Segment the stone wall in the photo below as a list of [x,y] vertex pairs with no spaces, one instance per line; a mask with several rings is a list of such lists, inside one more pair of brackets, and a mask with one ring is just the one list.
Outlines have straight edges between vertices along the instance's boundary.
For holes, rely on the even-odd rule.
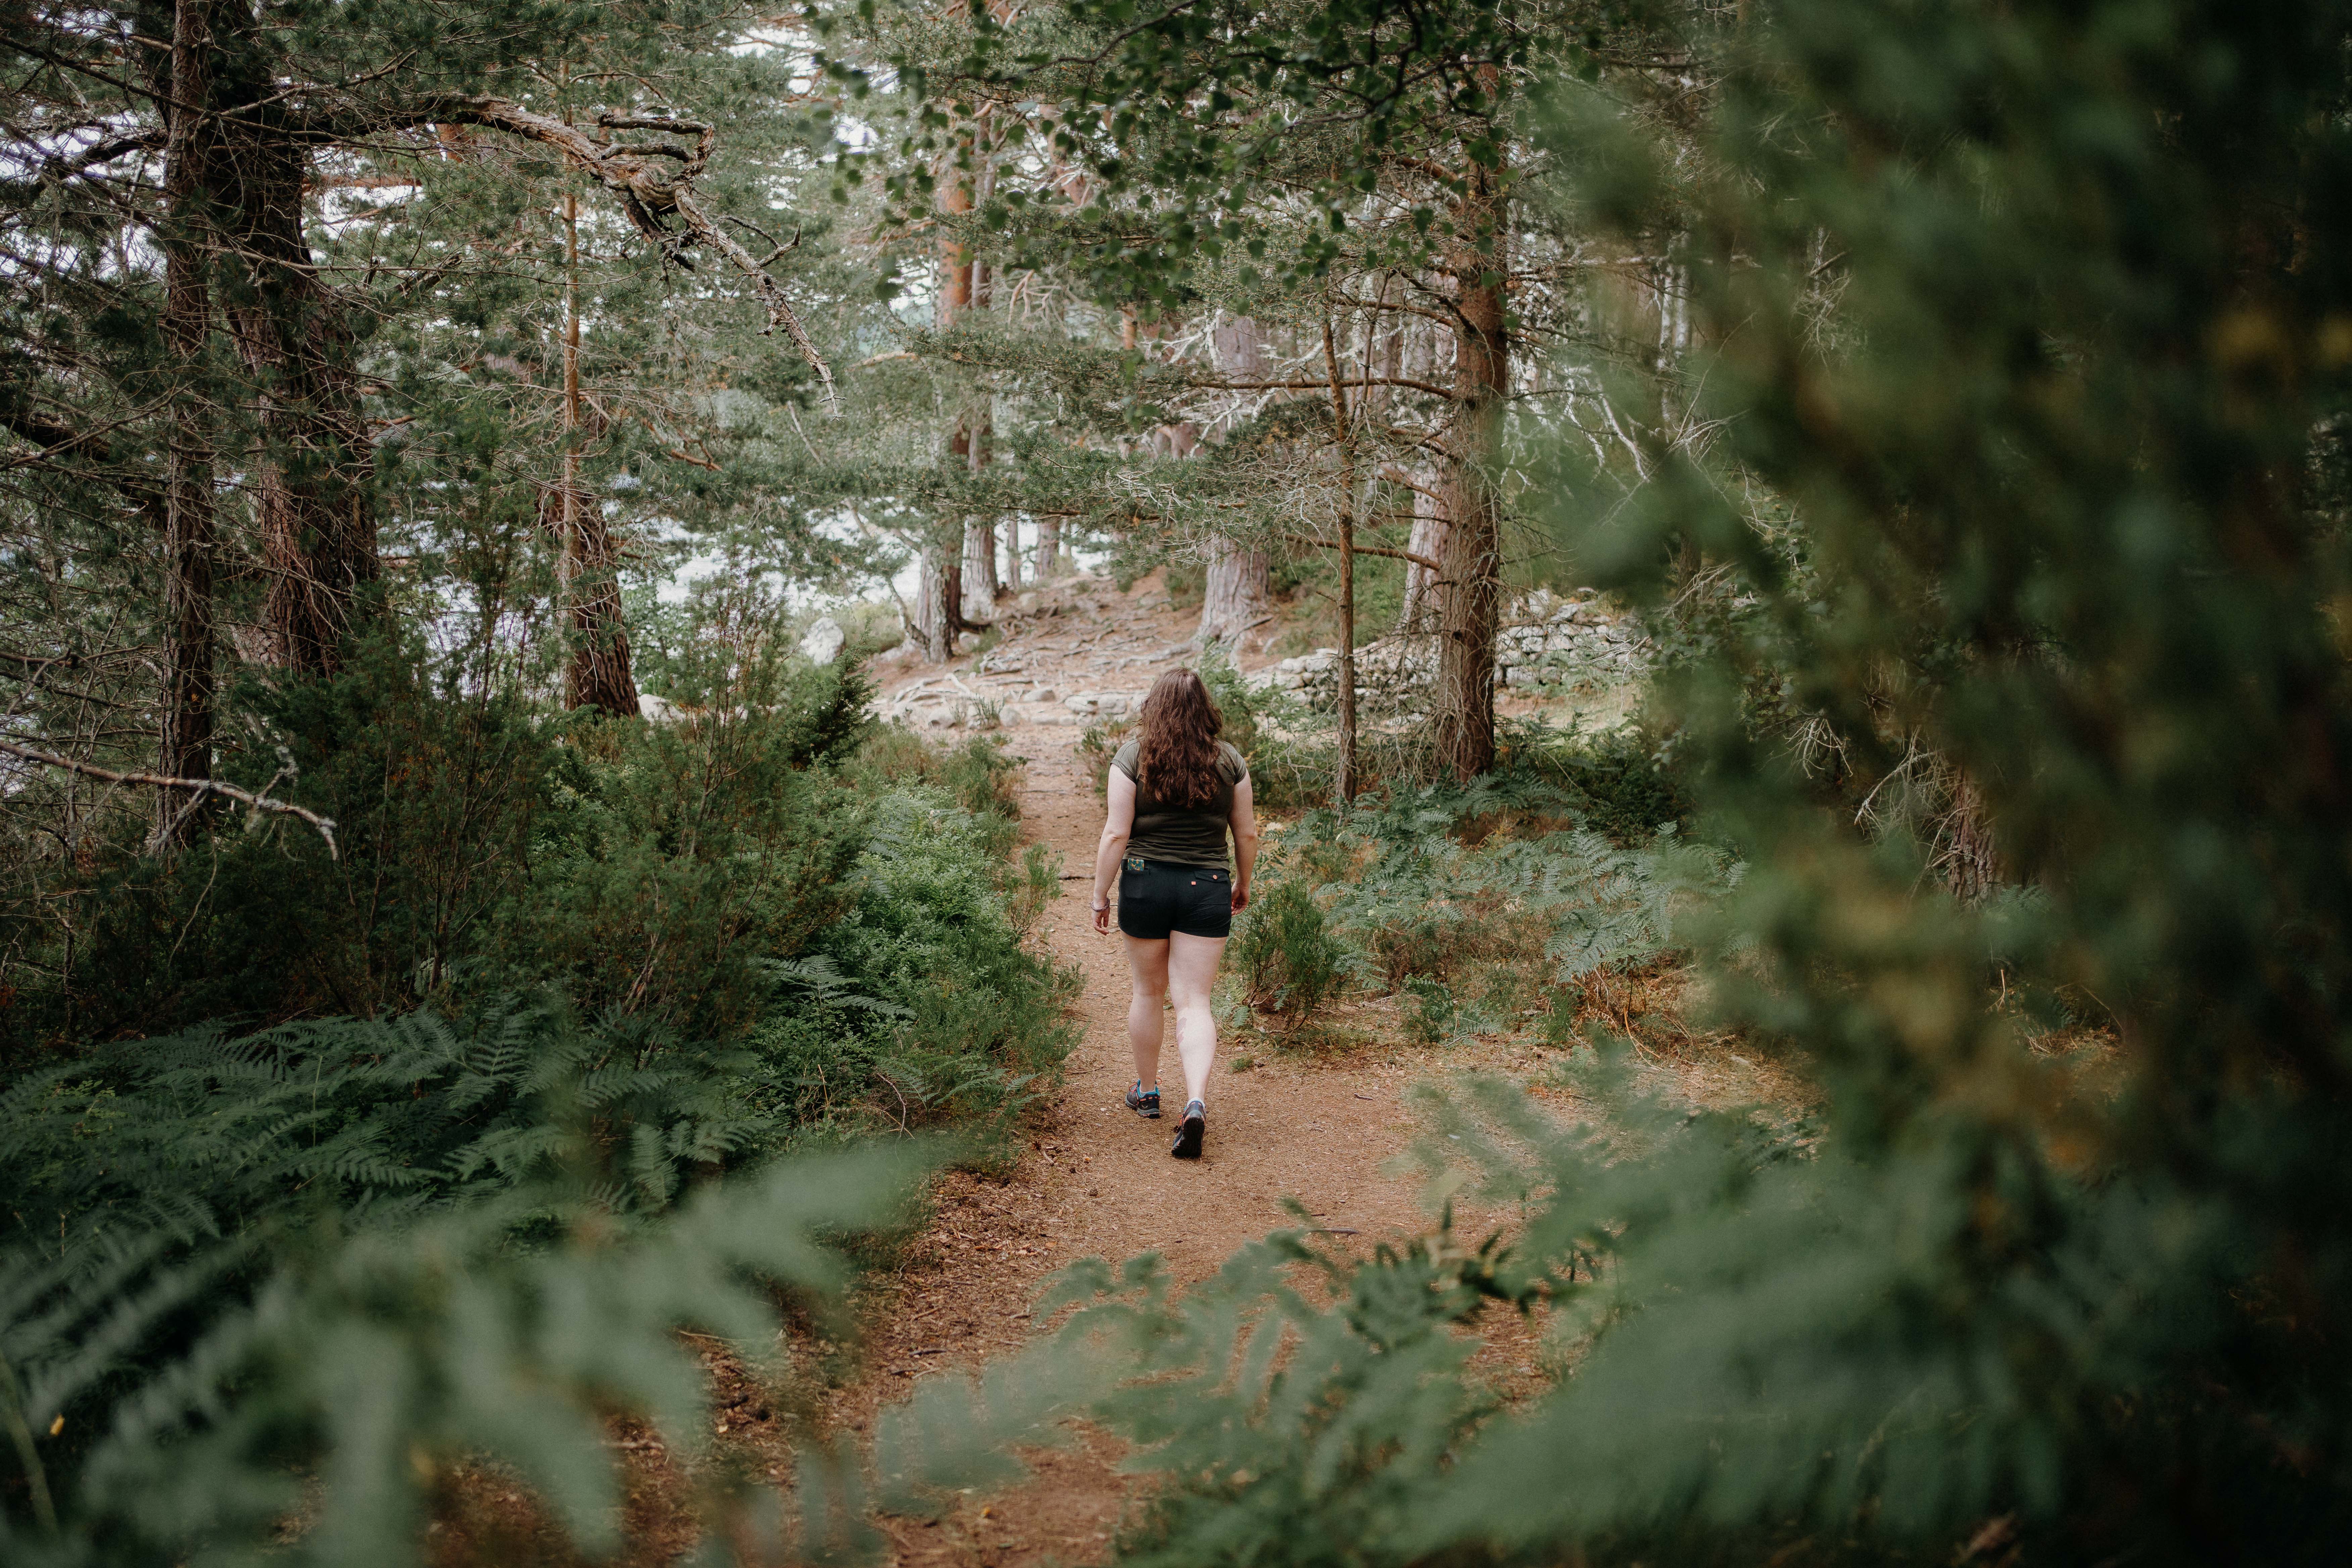
[[[1580,589],[1564,598],[1540,588],[1507,605],[1496,647],[1497,681],[1503,687],[1523,689],[1588,682],[1612,683],[1633,678],[1646,668],[1653,648],[1632,614],[1609,608],[1591,589]],[[1359,700],[1369,710],[1392,709],[1420,700],[1436,675],[1437,647],[1433,634],[1391,635],[1365,646],[1357,651]],[[1289,691],[1320,709],[1336,705],[1337,649],[1321,648],[1250,675],[1250,685]]]

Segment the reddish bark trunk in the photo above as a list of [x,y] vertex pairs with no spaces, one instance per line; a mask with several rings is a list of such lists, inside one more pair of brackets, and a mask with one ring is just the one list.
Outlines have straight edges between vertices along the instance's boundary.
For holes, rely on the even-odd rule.
[[581,440],[580,326],[577,304],[577,197],[568,191],[563,201],[567,260],[563,360],[564,399],[562,477],[554,497],[554,527],[559,542],[559,574],[569,622],[565,701],[568,709],[595,708],[620,717],[636,717],[640,711],[639,692],[635,684],[618,574],[618,552],[600,503],[581,485],[578,475]]
[[[167,79],[166,213],[161,237],[166,258],[163,327],[175,380],[168,434],[164,514],[165,600],[159,773],[171,777],[209,778],[213,761],[215,641],[214,584],[215,531],[211,460],[213,433],[209,402],[200,384],[211,321],[208,254],[202,229],[214,132],[202,109],[211,98],[212,33],[209,0],[180,0],[173,19]],[[185,844],[198,815],[176,791],[157,791],[156,847],[166,854]]]
[[326,674],[341,668],[343,640],[356,623],[366,588],[380,576],[375,521],[367,490],[373,469],[352,358],[352,336],[342,304],[319,277],[304,235],[302,202],[307,161],[299,146],[274,133],[265,112],[245,117],[222,148],[217,185],[247,276],[228,315],[240,356],[256,384],[260,446],[255,467],[257,520],[268,574],[263,619],[272,661],[298,674]]
[[1448,262],[1455,282],[1455,416],[1446,486],[1449,525],[1444,555],[1435,743],[1440,767],[1463,783],[1490,770],[1495,759],[1494,654],[1500,600],[1500,508],[1495,482],[1508,372],[1505,279],[1507,261],[1501,171],[1473,164],[1456,210],[1461,240]]

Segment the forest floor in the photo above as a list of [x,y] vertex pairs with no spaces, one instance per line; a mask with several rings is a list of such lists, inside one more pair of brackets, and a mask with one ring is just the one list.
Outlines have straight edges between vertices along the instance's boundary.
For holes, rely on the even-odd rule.
[[[1139,1120],[1122,1102],[1135,1074],[1125,1025],[1129,985],[1122,937],[1093,931],[1087,889],[1104,808],[1077,742],[1087,718],[1070,711],[1096,693],[1138,697],[1157,674],[1188,658],[1198,611],[1170,606],[1155,574],[1123,593],[1104,580],[1079,580],[1036,594],[988,653],[937,668],[882,668],[884,710],[919,724],[940,712],[943,690],[995,708],[1009,752],[1025,760],[1022,794],[1024,836],[1062,856],[1065,894],[1041,919],[1034,941],[1085,978],[1076,1013],[1084,1031],[1056,1096],[1041,1110],[1018,1163],[999,1177],[956,1172],[940,1184],[930,1224],[866,1301],[865,1375],[835,1391],[827,1414],[854,1431],[869,1431],[875,1413],[925,1377],[961,1373],[1020,1348],[1032,1330],[1029,1308],[1053,1272],[1078,1258],[1160,1252],[1182,1285],[1207,1279],[1243,1244],[1296,1223],[1283,1201],[1302,1203],[1337,1250],[1360,1254],[1432,1232],[1436,1223],[1425,1179],[1395,1161],[1418,1132],[1404,1094],[1441,1067],[1428,1047],[1409,1046],[1393,1001],[1352,1003],[1311,1049],[1287,1048],[1262,1035],[1223,1042],[1209,1091],[1206,1155],[1195,1163],[1170,1157],[1182,1082],[1170,1025],[1160,1074],[1171,1115],[1158,1122]],[[981,1568],[1103,1562],[1141,1499],[1111,1439],[1091,1433],[1071,1448],[1032,1455],[1033,1479],[1001,1495],[968,1497],[937,1521],[885,1520],[895,1563]],[[1477,1371],[1505,1386],[1536,1383],[1537,1335],[1506,1310],[1491,1311]],[[1445,1051],[1443,1070],[1535,1068],[1540,1048],[1503,1038]],[[1508,1219],[1456,1203],[1455,1227],[1473,1242]],[[1237,662],[1245,672],[1269,664],[1278,625],[1246,641]],[[1692,1092],[1706,1095],[1708,1068],[1694,1059]],[[1279,833],[1285,813],[1266,813],[1265,828]],[[1534,706],[1511,693],[1506,710]]]
[[[923,1378],[968,1373],[1024,1346],[1035,1327],[1030,1310],[1054,1272],[1077,1258],[1161,1253],[1180,1286],[1208,1279],[1243,1244],[1297,1223],[1282,1205],[1294,1198],[1316,1217],[1333,1253],[1360,1256],[1430,1233],[1437,1223],[1428,1181],[1400,1156],[1420,1132],[1405,1097],[1415,1083],[1477,1069],[1528,1076],[1548,1055],[1538,1041],[1505,1035],[1434,1049],[1410,1044],[1396,1002],[1382,997],[1343,1003],[1307,1047],[1259,1032],[1223,1041],[1209,1091],[1206,1155],[1196,1163],[1170,1157],[1182,1082],[1170,1025],[1160,1073],[1171,1115],[1142,1121],[1122,1103],[1134,1072],[1125,1024],[1129,983],[1121,936],[1093,931],[1087,889],[1104,807],[1079,742],[1095,696],[1139,698],[1158,672],[1188,658],[1198,611],[1171,606],[1155,574],[1123,592],[1104,579],[1080,578],[1028,594],[988,649],[941,668],[878,660],[881,711],[942,739],[963,736],[975,718],[1022,760],[1023,836],[1062,857],[1064,896],[1045,909],[1031,941],[1084,979],[1074,1010],[1082,1033],[1060,1085],[1030,1119],[1017,1159],[996,1172],[950,1171],[935,1184],[924,1225],[858,1292],[855,1342],[833,1358],[835,1379],[800,1417],[819,1428],[861,1435]],[[1104,1563],[1146,1498],[1112,1437],[1084,1431],[1071,1447],[1027,1455],[1032,1478],[998,1494],[963,1496],[937,1519],[882,1518],[891,1562],[915,1568],[1009,1568]],[[621,1440],[626,1458],[628,1564],[674,1562],[694,1540],[692,1483],[649,1434],[634,1430]],[[743,1371],[716,1355],[719,1449],[730,1468],[789,1477],[793,1423]],[[1696,1037],[1656,1066],[1696,1102],[1775,1098],[1789,1091],[1769,1071]],[[1473,1368],[1508,1398],[1541,1385],[1537,1330],[1498,1307],[1477,1325],[1486,1343]],[[443,1540],[442,1562],[460,1561],[459,1540],[516,1542],[508,1561],[551,1561],[519,1544],[543,1532],[519,1495],[498,1484],[476,1488],[471,1517]],[[1472,1244],[1511,1220],[1455,1199],[1455,1230]],[[1236,661],[1245,672],[1271,663],[1276,624],[1249,640]],[[1661,1005],[1678,1012],[1678,976],[1657,979]],[[1524,713],[1535,703],[1510,692],[1503,709]],[[1260,816],[1277,834],[1288,812]]]
[[[1067,698],[1100,691],[1136,693],[1185,656],[1198,613],[1169,608],[1154,577],[1122,594],[1107,582],[1058,585],[1042,598],[1064,613],[1024,618],[981,660],[960,660],[948,673],[991,695],[1013,684],[976,683],[969,666],[1005,669],[1058,694],[1061,703],[1005,700],[1003,739],[1025,763],[1022,796],[1024,836],[1063,857],[1065,895],[1041,918],[1034,941],[1085,978],[1076,1010],[1083,1032],[1060,1090],[1032,1128],[1030,1149],[1002,1180],[958,1172],[940,1185],[933,1222],[880,1288],[866,1347],[870,1375],[839,1391],[833,1415],[856,1430],[919,1378],[960,1371],[1019,1348],[1030,1331],[1029,1307],[1051,1273],[1077,1258],[1160,1252],[1181,1284],[1208,1278],[1243,1244],[1292,1224],[1282,1200],[1298,1199],[1343,1246],[1362,1248],[1429,1230],[1416,1182],[1381,1169],[1413,1135],[1401,1095],[1427,1068],[1414,1051],[1368,1047],[1321,1058],[1255,1047],[1245,1072],[1229,1047],[1213,1073],[1205,1156],[1196,1163],[1171,1158],[1182,1082],[1171,1028],[1161,1064],[1170,1116],[1146,1122],[1123,1105],[1134,1072],[1126,1026],[1129,984],[1122,937],[1093,931],[1087,889],[1104,808],[1068,713]],[[1069,1449],[1034,1456],[1034,1479],[1003,1496],[971,1498],[935,1521],[885,1521],[898,1563],[990,1567],[1105,1561],[1135,1491],[1111,1441],[1097,1435]],[[902,694],[930,670],[885,687],[884,711],[909,707]],[[1265,662],[1262,640],[1251,640],[1239,661],[1245,670]],[[1465,1215],[1463,1227],[1482,1235],[1481,1215]]]

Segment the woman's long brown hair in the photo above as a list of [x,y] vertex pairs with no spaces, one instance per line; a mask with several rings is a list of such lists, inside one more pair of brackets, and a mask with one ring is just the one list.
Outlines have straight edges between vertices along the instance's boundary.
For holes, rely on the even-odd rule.
[[1199,674],[1180,668],[1161,675],[1147,694],[1141,710],[1142,733],[1138,754],[1138,784],[1158,801],[1191,809],[1213,802],[1223,781],[1218,767],[1217,738],[1222,731],[1222,716]]

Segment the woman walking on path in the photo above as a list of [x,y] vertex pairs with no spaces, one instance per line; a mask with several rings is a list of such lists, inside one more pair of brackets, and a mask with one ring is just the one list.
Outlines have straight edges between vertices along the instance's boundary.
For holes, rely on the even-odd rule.
[[[1129,1108],[1149,1120],[1161,1115],[1157,1073],[1162,1041],[1162,997],[1172,1001],[1188,1099],[1171,1152],[1176,1158],[1199,1159],[1205,1133],[1205,1093],[1217,1044],[1210,995],[1234,911],[1244,908],[1258,843],[1246,763],[1234,747],[1218,740],[1223,720],[1200,676],[1189,669],[1160,676],[1144,700],[1139,738],[1126,742],[1113,760],[1093,883],[1094,928],[1109,931],[1109,887],[1119,882],[1118,926],[1126,940],[1133,983],[1128,1022],[1138,1077],[1126,1098]],[[1225,838],[1230,828],[1235,857],[1229,863]]]

